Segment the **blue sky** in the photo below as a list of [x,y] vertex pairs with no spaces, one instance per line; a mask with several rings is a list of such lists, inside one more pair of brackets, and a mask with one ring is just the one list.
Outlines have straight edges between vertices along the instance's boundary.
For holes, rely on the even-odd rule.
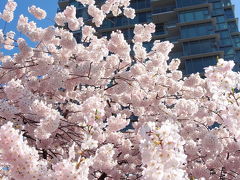
[[[15,39],[18,37],[24,37],[26,40],[27,38],[23,36],[16,30],[16,26],[18,19],[18,17],[22,14],[28,17],[30,21],[34,20],[32,21],[36,22],[38,27],[47,27],[53,25],[54,25],[54,19],[58,6],[58,0],[14,0],[16,1],[18,5],[14,13],[14,17],[15,17],[13,21],[9,23],[6,23],[2,20],[0,20],[0,29],[5,29],[5,32],[12,31],[16,33]],[[46,19],[42,20],[38,20],[32,15],[28,12],[28,7],[32,6],[33,5],[34,5],[43,9],[47,12],[47,16]],[[0,50],[1,51],[5,54],[11,55],[19,50],[16,49],[10,51],[3,49]],[[8,0],[0,0],[0,12],[2,12],[7,1]],[[30,46],[35,46],[33,45],[35,44],[30,41],[28,41],[28,42]]]
[[[58,5],[57,2],[59,0],[15,0],[15,3],[16,1],[18,5],[16,10],[14,14],[15,15],[15,19],[11,23],[7,24],[6,29],[6,31],[13,30],[15,29],[18,18],[21,14],[23,14],[28,17],[29,17],[29,20],[33,20],[41,27],[46,27],[54,24],[53,22],[54,16],[56,13]],[[42,20],[40,21],[36,19],[30,14],[28,12],[28,7],[32,5],[35,5],[43,9],[47,12],[47,19]],[[8,0],[0,0],[0,12],[2,12],[7,1]],[[1,20],[0,21],[0,29],[3,29],[5,23]]]
[[[236,17],[240,18],[240,0],[232,0],[232,2],[235,6],[235,13]],[[240,27],[239,23],[240,23],[238,19],[238,28],[239,26]],[[239,29],[240,29],[240,28],[239,28]]]

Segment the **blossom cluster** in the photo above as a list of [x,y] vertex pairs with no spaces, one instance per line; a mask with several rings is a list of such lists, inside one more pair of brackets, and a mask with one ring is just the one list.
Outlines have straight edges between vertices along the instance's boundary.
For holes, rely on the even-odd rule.
[[76,18],[76,6],[75,8],[72,4],[71,6],[67,6],[65,10],[62,12],[57,13],[55,17],[55,19],[56,23],[60,26],[64,26],[65,22],[66,23],[68,24],[68,28],[72,31],[76,31],[80,29],[80,28],[83,24],[83,19],[82,17],[78,18]]
[[4,8],[3,13],[0,13],[0,19],[2,18],[4,21],[8,22],[8,23],[12,21],[14,17],[14,12],[17,6],[17,3],[13,0],[8,0],[5,6],[5,10]]
[[[169,54],[174,45],[168,41],[152,40],[152,33],[156,32],[154,23],[134,25],[134,39],[130,42],[124,38],[124,33],[117,29],[111,33],[110,37],[100,36],[95,26],[99,27],[111,12],[113,16],[123,15],[129,18],[134,18],[135,10],[129,8],[130,0],[108,0],[104,3],[99,5],[93,0],[76,0],[86,6],[93,22],[83,22],[83,17],[76,17],[76,7],[68,5],[63,12],[59,12],[55,17],[56,26],[52,26],[45,28],[38,27],[37,23],[22,15],[18,19],[17,29],[32,41],[38,43],[36,47],[28,46],[29,42],[12,31],[6,32],[0,29],[0,48],[18,50],[12,55],[0,54],[1,63],[0,74],[0,164],[8,170],[0,171],[1,176],[6,179],[76,180],[113,179],[177,180],[186,179],[212,180],[223,179],[239,179],[240,169],[240,135],[239,131],[240,125],[240,73],[233,71],[234,62],[217,58],[215,66],[206,67],[203,74],[198,73],[184,76],[178,67],[182,64],[180,59],[170,59]],[[12,19],[16,4],[13,0],[9,0],[1,17],[8,22]],[[32,5],[28,10],[38,19],[42,19],[46,16],[45,12]],[[82,34],[78,44],[72,31],[78,31]],[[144,42],[153,42],[151,50],[147,50],[144,46]]]
[[[140,136],[140,148],[142,159],[143,164],[147,166],[143,170],[143,179],[165,179],[182,180],[186,179],[186,173],[183,164],[186,163],[186,156],[184,152],[183,146],[185,143],[182,138],[178,133],[179,130],[177,125],[169,121],[165,121],[160,127],[157,127],[155,122],[148,122],[142,126],[139,132]],[[148,153],[151,152],[151,154]]]
[[40,20],[45,19],[47,14],[46,13],[43,9],[40,8],[33,5],[34,6],[32,6],[29,8],[28,9],[29,13],[33,14],[36,18]]

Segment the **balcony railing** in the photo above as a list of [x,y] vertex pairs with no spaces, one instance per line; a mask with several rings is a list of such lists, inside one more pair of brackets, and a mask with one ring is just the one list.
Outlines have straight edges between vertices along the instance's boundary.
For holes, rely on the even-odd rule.
[[164,31],[157,31],[153,34],[156,35],[162,35],[167,33]]
[[168,55],[172,58],[179,58],[183,56],[183,52],[173,52],[175,53],[171,53]]
[[173,43],[177,42],[180,38],[180,36],[174,36],[167,39],[172,43]]
[[166,7],[153,10],[152,14],[156,14],[163,13],[171,11],[172,11],[177,7],[174,5],[170,5],[172,6],[168,6]]
[[172,21],[168,21],[170,22],[166,23],[166,28],[169,28],[176,27],[176,24],[179,22],[176,20]]
[[181,39],[189,39],[203,36],[207,36],[215,34],[215,31],[211,30],[207,31],[197,32],[189,32],[185,33],[187,32],[182,32],[181,35]]
[[182,55],[187,56],[201,54],[213,52],[217,51],[219,49],[216,47],[208,47],[203,45],[203,47],[201,48],[197,47],[199,48],[197,48],[188,49],[182,53],[184,54]]

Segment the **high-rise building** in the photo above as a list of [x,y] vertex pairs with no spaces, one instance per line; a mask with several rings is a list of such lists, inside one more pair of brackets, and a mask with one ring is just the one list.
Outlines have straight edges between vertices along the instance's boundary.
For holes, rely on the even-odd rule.
[[[136,11],[136,17],[132,20],[122,16],[114,17],[109,15],[100,28],[97,29],[100,36],[110,36],[111,31],[119,29],[124,33],[126,39],[130,41],[133,37],[133,29],[135,24],[141,23],[148,23],[153,22],[156,26],[156,31],[153,37],[153,40],[168,40],[175,45],[170,55],[171,58],[180,58],[182,62],[180,67],[184,74],[190,74],[196,72],[203,72],[203,68],[207,66],[216,64],[218,58],[223,58],[226,60],[234,60],[236,63],[235,70],[239,71],[240,59],[240,34],[238,28],[238,20],[234,14],[234,5],[232,5],[231,0],[132,0],[131,5]],[[59,11],[62,11],[68,5],[73,5],[77,7],[77,16],[83,16],[86,21],[91,18],[87,15],[86,8],[74,0],[59,0]],[[152,42],[143,44],[147,49],[151,49]],[[80,32],[74,32],[76,39],[80,38]],[[97,3],[101,4],[105,0],[101,0]]]

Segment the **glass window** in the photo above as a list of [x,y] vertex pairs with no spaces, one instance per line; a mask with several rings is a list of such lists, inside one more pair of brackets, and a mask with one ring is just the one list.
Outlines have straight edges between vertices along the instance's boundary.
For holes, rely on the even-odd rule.
[[195,14],[196,18],[200,20],[203,19],[204,19],[204,13],[200,11],[201,12],[196,12]]
[[236,23],[237,22],[228,22],[228,27],[230,28],[227,28],[231,31],[229,32],[238,32],[238,27]]
[[165,33],[164,28],[164,24],[162,23],[160,24],[156,24],[155,33],[157,35],[164,34]]
[[223,16],[218,16],[216,17],[217,23],[220,23],[225,22],[225,17]]
[[236,53],[238,61],[240,61],[240,51],[236,51]]
[[216,30],[220,30],[227,29],[228,28],[226,23],[220,23],[216,25]]
[[124,29],[126,30],[122,30],[122,32],[124,35],[125,39],[129,39],[129,34],[128,29]]
[[137,1],[131,1],[130,6],[131,7],[135,9],[137,9]]
[[221,31],[219,32],[220,34],[221,39],[228,38],[230,38],[229,32],[227,30],[225,31]]
[[138,0],[138,8],[140,9],[145,8],[145,1],[143,0]]
[[122,19],[124,19],[120,16],[116,17],[115,21],[116,19],[115,23],[116,21],[115,26],[122,26]]
[[233,9],[225,9],[225,13],[226,17],[230,19],[230,18],[234,18],[234,14],[232,10]]
[[191,58],[190,60],[186,60],[185,63],[186,74],[190,74],[194,73],[193,66],[191,65],[193,65],[191,61]]
[[146,8],[149,8],[151,5],[151,1],[150,0],[146,0]]
[[146,17],[147,15],[147,22],[152,22],[152,16],[151,12],[147,12]]
[[220,48],[220,50],[224,51],[224,55],[233,55],[234,54],[234,50],[233,47],[222,47],[224,48]]
[[106,18],[103,22],[102,27],[105,28],[109,28],[113,26],[113,24],[110,19]]
[[214,16],[223,15],[224,14],[223,3],[222,1],[216,1],[218,2],[214,2],[212,3],[213,7],[213,11],[212,15]]
[[228,36],[224,37],[221,37],[220,44],[221,47],[226,46],[232,46],[233,44],[232,39]]
[[143,47],[145,47],[147,51],[150,51],[152,47],[153,43],[151,42],[145,42],[144,44],[143,42]]
[[194,21],[194,13],[190,12],[189,12],[185,14],[184,13],[185,19],[185,21],[188,22]]
[[147,22],[147,17],[146,13],[140,13],[138,17],[139,18],[138,21],[140,23]]
[[203,65],[202,60],[201,58],[197,59],[193,59],[192,61],[193,65],[193,70],[196,72],[203,72],[203,67],[204,69]]
[[186,38],[198,36],[208,35],[213,33],[213,27],[211,23],[204,23],[200,24],[184,26],[181,29],[181,34],[182,38]]
[[148,8],[150,7],[150,3],[149,0],[132,0],[130,4],[131,7],[135,9],[139,9]]
[[184,54],[185,56],[190,55],[205,53],[215,51],[217,50],[216,42],[215,39],[209,39],[205,40],[201,40],[197,41],[185,42],[183,44],[184,50]]
[[222,8],[223,7],[222,2],[216,2],[214,3],[213,4],[213,8],[215,9]]
[[185,61],[185,64],[186,74],[189,74],[199,72],[204,72],[204,68],[210,66],[215,65],[217,61],[215,60],[218,59],[214,56],[210,56],[212,57],[206,57],[193,59],[189,59]]
[[220,46],[228,46],[232,45],[232,43],[231,39],[221,39],[220,42]]
[[231,55],[224,55],[224,59],[227,60],[234,60],[235,56],[234,54],[229,54]]
[[77,9],[76,12],[76,17],[78,18],[79,17],[83,17],[85,19],[89,19],[90,17],[87,12],[87,9],[85,8],[81,8],[83,9]]
[[180,22],[189,22],[197,20],[202,20],[208,18],[209,18],[209,16],[208,9],[206,8],[203,8],[199,9],[190,11],[180,12],[179,16]]
[[79,44],[81,41],[81,34],[79,33],[74,33],[74,37]]
[[181,7],[190,6],[198,4],[206,3],[208,1],[206,0],[176,0],[177,4],[177,7]]
[[224,10],[222,9],[215,9],[214,11],[213,9],[213,14],[211,15],[216,16],[223,15],[224,14]]
[[240,36],[233,36],[233,40],[235,45],[235,47],[240,47]]
[[130,38],[128,39],[132,39],[134,36],[133,29],[130,29],[129,32],[129,36]]

